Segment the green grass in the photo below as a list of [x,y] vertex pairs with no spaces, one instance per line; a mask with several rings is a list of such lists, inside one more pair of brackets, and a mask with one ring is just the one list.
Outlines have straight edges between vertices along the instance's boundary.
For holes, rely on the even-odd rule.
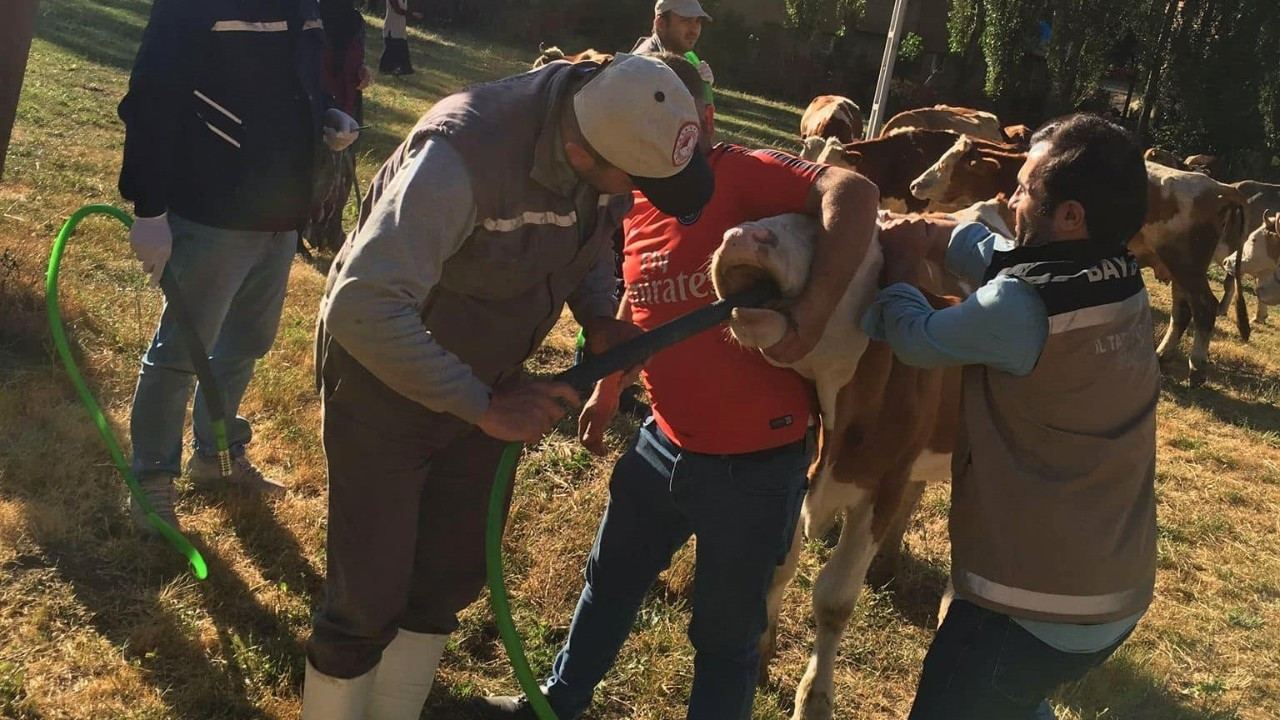
[[[146,12],[145,0],[44,0],[4,184],[0,184],[0,718],[286,718],[298,716],[304,641],[322,588],[326,494],[318,406],[311,384],[311,331],[324,277],[309,263],[296,262],[277,346],[262,363],[242,409],[255,423],[254,460],[291,487],[288,498],[268,504],[197,493],[183,482],[179,516],[212,567],[209,581],[198,584],[168,547],[139,540],[127,519],[122,485],[52,351],[43,313],[43,271],[53,234],[73,209],[87,202],[120,202],[115,189],[122,133],[115,114]],[[1280,334],[1262,325],[1246,347],[1224,323],[1214,342],[1211,383],[1197,390],[1167,379],[1160,408],[1160,565],[1156,603],[1130,640],[1107,665],[1052,698],[1063,720],[1261,720],[1280,717],[1280,407]],[[604,502],[610,462],[582,453],[568,418],[558,432],[530,451],[519,473],[506,544],[509,587],[534,666],[544,672],[565,633],[581,583],[581,571]],[[946,574],[948,490],[929,488],[907,537],[906,566],[895,586],[865,592],[844,641],[836,675],[838,719],[901,718],[909,704]],[[83,224],[65,260],[62,302],[71,342],[118,436],[126,440],[132,385],[159,306],[115,224],[94,219]],[[655,586],[591,713],[594,718],[658,720],[681,717],[693,669],[686,635],[693,557],[685,548]],[[433,100],[465,85],[523,70],[536,52],[469,37],[414,32],[416,76],[379,82],[366,94],[367,123],[357,170],[366,181]],[[470,695],[516,689],[484,602],[464,612],[445,659],[427,718],[466,718],[460,707]],[[778,656],[754,709],[757,720],[787,718],[814,633],[807,596],[829,547],[812,539],[784,604]],[[717,91],[722,138],[794,150],[799,112],[793,107],[724,89]],[[575,328],[565,322],[530,365],[548,373],[568,365]],[[619,420],[608,437],[614,458],[635,427]],[[1161,323],[1167,320],[1168,290],[1151,284]],[[368,36],[372,64],[381,46],[375,19]]]

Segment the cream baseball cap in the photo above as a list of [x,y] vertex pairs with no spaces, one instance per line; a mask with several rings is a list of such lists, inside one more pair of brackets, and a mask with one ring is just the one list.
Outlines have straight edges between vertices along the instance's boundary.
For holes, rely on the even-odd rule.
[[679,217],[698,212],[709,200],[714,190],[714,177],[706,159],[698,149],[699,120],[693,98],[673,70],[657,58],[622,53],[617,56],[576,92],[573,105],[580,129],[588,143],[608,162],[629,175],[639,190],[662,212]]
[[698,0],[657,0],[654,11],[655,16],[660,15],[665,12],[673,12],[684,17],[701,17],[708,21],[712,20],[711,16],[704,11]]

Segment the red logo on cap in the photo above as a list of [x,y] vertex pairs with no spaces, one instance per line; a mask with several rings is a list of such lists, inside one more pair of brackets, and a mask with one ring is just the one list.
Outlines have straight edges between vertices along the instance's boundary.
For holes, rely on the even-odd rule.
[[699,130],[697,123],[687,122],[680,128],[674,145],[672,158],[674,166],[681,167],[689,161],[698,146]]

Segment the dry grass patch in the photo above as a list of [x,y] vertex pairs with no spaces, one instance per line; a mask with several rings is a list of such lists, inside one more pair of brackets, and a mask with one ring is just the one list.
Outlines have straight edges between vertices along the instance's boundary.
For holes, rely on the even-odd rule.
[[[62,220],[85,201],[114,202],[122,134],[114,113],[148,4],[142,0],[64,0],[44,3],[5,182],[0,188],[0,718],[285,718],[298,716],[303,643],[322,584],[325,518],[325,477],[311,364],[313,316],[323,283],[323,263],[296,262],[276,348],[261,364],[242,410],[255,421],[254,458],[292,488],[287,499],[265,504],[183,490],[178,514],[211,565],[210,580],[196,583],[169,548],[137,539],[124,512],[124,489],[52,352],[44,317],[43,273],[50,242]],[[1262,325],[1246,347],[1220,322],[1210,384],[1196,390],[1166,380],[1159,415],[1160,566],[1156,604],[1112,662],[1053,699],[1062,719],[1259,720],[1280,717],[1280,652],[1280,334]],[[617,420],[609,435],[613,458],[593,458],[576,446],[574,421],[567,419],[557,433],[529,451],[521,467],[507,540],[508,581],[533,665],[543,672],[562,641],[581,586],[581,571],[605,502],[609,466],[636,428],[633,420]],[[929,488],[907,538],[906,566],[893,587],[867,589],[850,624],[836,681],[840,719],[900,718],[905,712],[931,632],[947,566],[947,487]],[[122,229],[107,219],[85,222],[65,261],[62,302],[74,350],[118,437],[124,441],[136,368],[160,304],[129,255]],[[686,547],[654,587],[592,713],[595,718],[654,720],[682,717],[693,665],[685,633],[692,580],[692,551]],[[367,97],[368,122],[358,172],[366,180],[431,101],[465,84],[518,71],[533,51],[496,47],[464,37],[415,33],[417,76],[377,83]],[[465,718],[459,705],[471,694],[515,689],[485,603],[464,613],[426,718]],[[753,715],[760,720],[789,718],[792,694],[813,638],[807,594],[829,547],[812,539],[784,604],[778,659]],[[798,110],[729,91],[718,94],[732,138],[790,146]],[[566,321],[529,365],[537,373],[568,366],[574,330]],[[1161,324],[1167,319],[1168,290],[1151,285]],[[371,52],[380,47],[376,19],[369,34]]]

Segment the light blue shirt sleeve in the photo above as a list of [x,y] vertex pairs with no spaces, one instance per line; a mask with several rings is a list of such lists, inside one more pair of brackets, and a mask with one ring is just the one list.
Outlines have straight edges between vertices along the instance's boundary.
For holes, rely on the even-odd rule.
[[1146,611],[1145,609],[1129,617],[1108,623],[1089,625],[1039,621],[1017,618],[1013,620],[1044,643],[1062,652],[1077,654],[1084,654],[1098,652],[1120,640],[1125,634],[1133,630]]
[[958,226],[953,232],[945,254],[944,265],[946,270],[975,287],[980,285],[995,251],[1012,249],[1013,245],[1012,241],[992,232],[980,223],[973,222]]
[[[1036,290],[1022,281],[1011,277],[997,277],[979,288],[959,305],[935,311],[920,291],[909,284],[897,283],[881,290],[862,320],[863,330],[873,339],[888,342],[899,359],[906,364],[926,368],[981,364],[1016,375],[1026,375],[1034,369],[1047,339],[1049,326],[1047,312]],[[946,264],[949,271],[976,284],[980,283],[999,237],[988,232],[978,224],[957,228],[948,247]]]

